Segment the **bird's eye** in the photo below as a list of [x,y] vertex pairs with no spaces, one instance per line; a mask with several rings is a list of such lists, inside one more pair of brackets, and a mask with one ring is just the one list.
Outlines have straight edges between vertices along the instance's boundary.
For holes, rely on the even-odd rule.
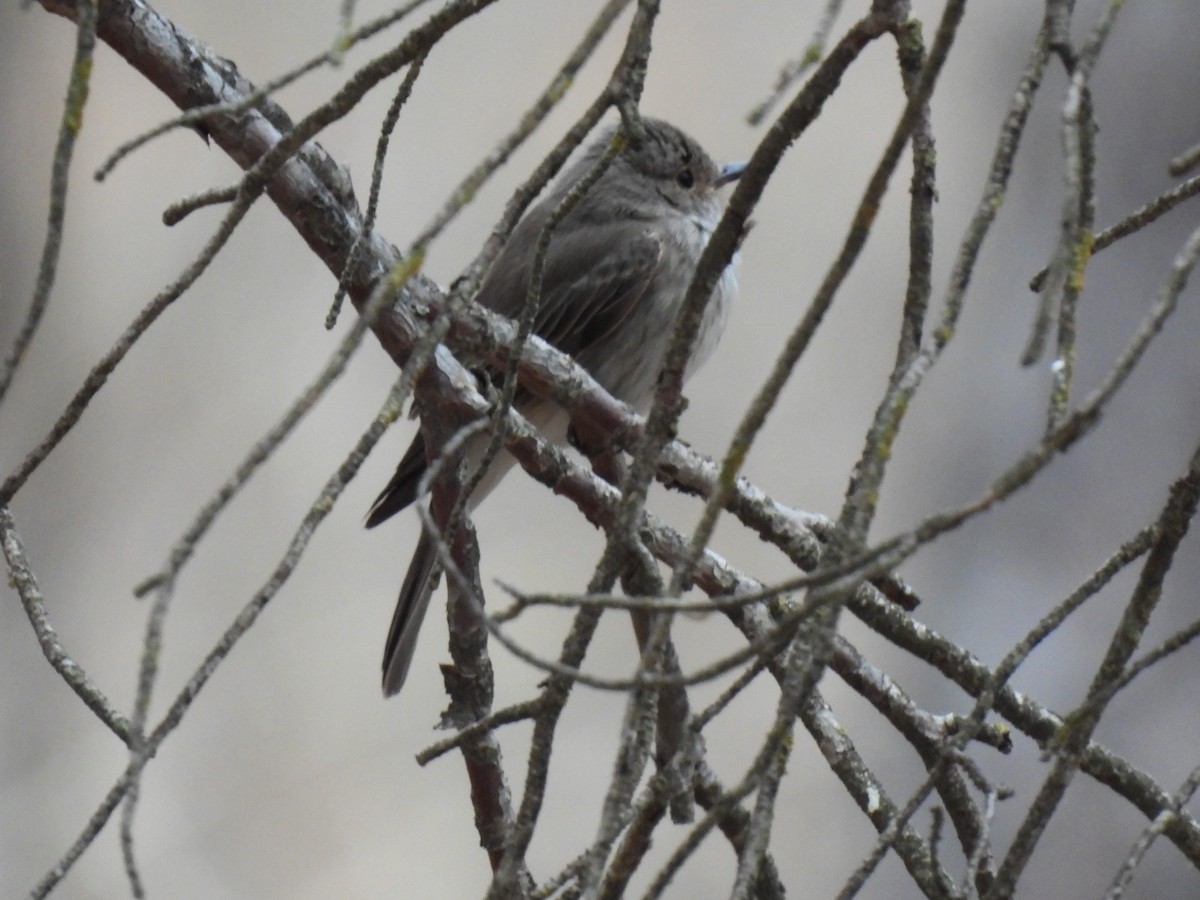
[[694,176],[691,168],[683,168],[676,176],[676,181],[683,189],[690,189],[694,184]]

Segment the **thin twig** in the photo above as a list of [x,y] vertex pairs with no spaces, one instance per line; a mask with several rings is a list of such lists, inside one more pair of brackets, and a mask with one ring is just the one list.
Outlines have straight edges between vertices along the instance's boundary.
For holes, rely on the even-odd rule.
[[1154,542],[1147,555],[1140,577],[1091,684],[1083,707],[1068,717],[1060,734],[1056,737],[1054,762],[1020,826],[1004,859],[998,869],[994,885],[986,896],[998,898],[1010,896],[1041,837],[1080,765],[1084,753],[1107,705],[1096,699],[1102,695],[1112,698],[1110,686],[1119,679],[1126,664],[1138,645],[1161,594],[1163,582],[1200,502],[1200,449],[1198,445],[1191,459],[1187,473],[1173,485],[1168,501],[1159,519]]
[[[97,3],[80,0],[76,5],[77,18],[75,51],[55,149],[52,159],[46,233],[33,294],[30,304],[11,349],[0,366],[0,404],[3,399],[44,315],[57,274],[63,235],[70,167],[77,138],[83,126],[84,111],[88,97],[98,18]],[[5,496],[0,505],[6,505],[9,498]]]
[[[1117,241],[1138,231],[1152,223],[1184,201],[1200,193],[1200,176],[1196,176],[1155,198],[1109,228],[1097,234],[1092,242],[1090,253],[1094,255]],[[1049,269],[1042,269],[1031,279],[1029,287],[1033,291],[1041,291],[1049,272]]]
[[264,584],[238,615],[171,703],[162,719],[146,737],[141,749],[92,817],[81,838],[51,869],[39,885],[41,897],[58,883],[98,833],[121,800],[136,783],[145,764],[180,723],[196,698],[235,646],[253,626],[258,617],[290,577],[309,542],[370,451],[401,412],[401,398],[406,389],[403,376],[389,395],[379,413],[339,468],[329,479],[297,529],[284,555]]
[[384,117],[377,142],[372,172],[367,209],[360,229],[351,247],[339,278],[331,308],[326,317],[325,325],[328,330],[334,327],[341,305],[347,294],[357,264],[375,224],[385,164],[391,136],[399,119],[400,112],[410,96],[422,69],[428,50],[420,52],[409,65],[406,73]]
[[844,0],[827,0],[816,27],[808,43],[798,57],[788,62],[777,76],[776,83],[769,94],[747,116],[747,122],[753,126],[760,125],[783,96],[802,75],[818,63],[825,51],[832,29],[841,10]]
[[124,715],[116,709],[90,678],[86,672],[64,648],[51,622],[36,578],[30,566],[10,509],[4,505],[0,509],[0,541],[8,570],[10,582],[16,590],[44,656],[67,685],[71,687],[90,710],[127,746],[132,740],[133,728]]
[[351,33],[339,34],[331,49],[308,60],[286,73],[231,101],[210,103],[189,109],[177,116],[123,143],[104,160],[92,176],[98,181],[103,181],[126,156],[160,136],[178,128],[187,127],[200,128],[204,134],[215,117],[235,118],[253,108],[262,101],[309,73],[326,65],[340,65],[345,50],[362,41],[374,36],[402,19],[429,0],[410,0],[410,2],[382,16]]
[[1179,810],[1187,804],[1200,786],[1200,765],[1190,772],[1173,797],[1172,808],[1163,810],[1142,833],[1134,843],[1126,859],[1116,874],[1104,900],[1119,900],[1128,886],[1142,860],[1155,840],[1178,815]]

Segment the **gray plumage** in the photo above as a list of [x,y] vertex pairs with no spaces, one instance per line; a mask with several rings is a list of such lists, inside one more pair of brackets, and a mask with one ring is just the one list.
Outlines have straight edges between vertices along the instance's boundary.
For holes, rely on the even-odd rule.
[[[740,163],[719,168],[693,139],[666,122],[647,119],[644,140],[626,146],[554,232],[546,255],[541,305],[534,324],[534,332],[578,361],[612,394],[642,411],[648,406],[686,289],[722,209],[716,190],[742,173]],[[536,241],[547,220],[569,190],[590,170],[608,148],[615,129],[609,129],[561,176],[549,194],[520,221],[483,282],[476,299],[481,304],[513,319],[519,316],[526,297]],[[436,559],[433,542],[423,533],[405,578],[385,647],[382,688],[389,697],[403,686],[435,580],[431,577]],[[418,434],[367,517],[371,528],[412,503],[426,462],[424,441]],[[736,286],[731,266],[719,280],[704,315],[688,375],[708,358],[720,337]],[[551,440],[565,442],[569,417],[551,401],[532,399],[521,402],[520,411]],[[503,451],[469,500],[474,509],[515,460]],[[479,459],[487,438],[481,435],[467,449],[468,462]]]

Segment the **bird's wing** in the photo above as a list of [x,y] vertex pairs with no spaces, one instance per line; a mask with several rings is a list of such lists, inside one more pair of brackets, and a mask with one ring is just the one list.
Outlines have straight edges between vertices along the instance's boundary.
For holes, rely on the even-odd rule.
[[373,528],[412,503],[416,498],[419,482],[426,466],[425,442],[422,434],[418,431],[399,464],[396,471],[386,486],[373,503],[366,518],[366,528]]
[[[612,335],[626,320],[644,296],[662,260],[662,242],[638,222],[581,224],[555,235],[547,252],[539,308],[534,321],[534,332],[561,351],[576,357]],[[479,302],[507,316],[518,319],[526,302],[532,259],[528,259],[517,277],[498,278],[495,283],[488,282],[480,293]]]
[[[540,304],[533,331],[562,352],[578,357],[617,331],[644,296],[662,260],[662,242],[638,222],[577,224],[553,237],[546,256]],[[415,501],[419,480],[425,469],[425,443],[419,432],[406,452],[391,480],[374,502],[365,521],[368,528],[376,526]],[[532,259],[509,259],[502,253],[476,299],[482,304],[508,317],[519,318],[527,295]],[[545,210],[537,210],[517,227],[536,231],[527,241],[510,240],[506,252],[515,246],[530,246],[545,219]]]

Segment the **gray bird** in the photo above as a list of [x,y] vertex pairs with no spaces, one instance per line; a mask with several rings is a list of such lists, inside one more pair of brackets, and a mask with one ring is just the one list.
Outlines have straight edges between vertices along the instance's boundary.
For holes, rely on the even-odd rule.
[[[533,332],[576,360],[613,395],[643,412],[648,408],[679,309],[703,249],[719,219],[722,206],[716,190],[740,176],[745,164],[716,165],[695,140],[666,122],[646,118],[644,139],[627,145],[553,233],[545,261],[541,304]],[[518,317],[525,302],[536,243],[548,218],[570,190],[605,153],[617,128],[608,128],[558,180],[550,193],[521,219],[481,285],[476,301],[510,318]],[[414,654],[418,632],[436,583],[434,542],[423,532],[405,577],[386,642],[383,663],[383,692],[390,697],[401,689]],[[371,507],[366,524],[372,528],[414,502],[426,462],[425,442],[419,434],[405,453],[393,478]],[[736,283],[732,265],[724,271],[707,306],[687,375],[695,371],[710,355],[723,331]],[[552,401],[528,398],[517,403],[521,412],[551,441],[566,442],[569,416]],[[516,461],[503,451],[469,500],[473,509]],[[480,458],[487,436],[480,436],[467,446],[467,461]]]

